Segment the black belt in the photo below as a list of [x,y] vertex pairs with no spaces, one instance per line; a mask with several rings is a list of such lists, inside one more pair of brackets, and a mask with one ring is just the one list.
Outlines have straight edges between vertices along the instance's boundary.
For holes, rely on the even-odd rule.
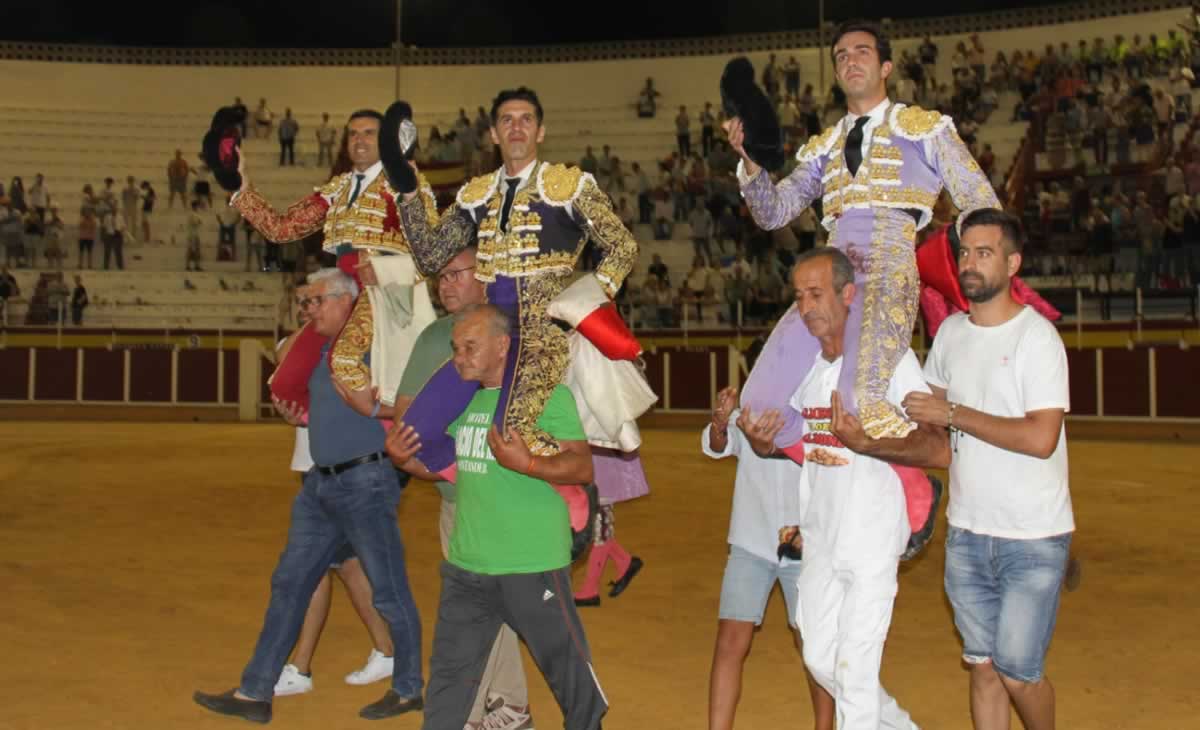
[[318,472],[323,475],[330,476],[337,475],[358,466],[383,460],[387,458],[385,453],[380,452],[369,454],[331,466],[316,466]]

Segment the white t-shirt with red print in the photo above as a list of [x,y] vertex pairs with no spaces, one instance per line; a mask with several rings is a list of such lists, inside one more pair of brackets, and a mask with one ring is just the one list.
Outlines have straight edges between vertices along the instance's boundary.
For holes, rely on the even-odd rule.
[[[805,417],[803,440],[805,451],[803,477],[808,483],[810,496],[807,514],[802,523],[805,552],[831,553],[835,563],[871,563],[897,560],[905,548],[910,532],[901,481],[888,463],[874,458],[858,455],[843,446],[830,430],[832,393],[837,389],[844,358],[829,362],[819,355],[808,375],[789,403]],[[908,349],[895,370],[886,395],[887,400],[898,407],[909,391],[930,392],[915,354]]]

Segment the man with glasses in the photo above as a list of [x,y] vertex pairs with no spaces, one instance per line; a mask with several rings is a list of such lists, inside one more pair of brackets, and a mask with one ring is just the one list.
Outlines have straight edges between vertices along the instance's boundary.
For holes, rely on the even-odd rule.
[[309,276],[310,293],[301,303],[311,316],[310,329],[325,341],[316,366],[308,380],[309,408],[276,399],[275,407],[289,424],[300,425],[307,415],[311,453],[315,466],[307,472],[302,489],[294,501],[287,543],[271,579],[271,597],[257,644],[238,687],[221,694],[195,693],[193,700],[210,711],[263,723],[271,721],[273,690],[296,639],[313,592],[341,547],[348,542],[359,557],[373,589],[373,605],[388,623],[394,648],[393,684],[382,699],[363,708],[359,715],[370,720],[386,718],[422,708],[421,628],[406,574],[403,542],[396,520],[397,504],[408,478],[402,478],[385,455],[385,431],[380,421],[356,413],[336,392],[328,355],[331,342],[349,320],[358,288],[352,278],[335,269],[323,269]]

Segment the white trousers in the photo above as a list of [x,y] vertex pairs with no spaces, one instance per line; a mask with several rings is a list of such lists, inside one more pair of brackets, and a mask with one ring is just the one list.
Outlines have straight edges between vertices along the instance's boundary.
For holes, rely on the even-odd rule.
[[802,635],[804,661],[817,682],[834,697],[838,730],[913,730],[917,727],[911,718],[883,688],[880,681],[880,669],[883,650],[892,615],[897,586],[898,559],[862,564],[834,563],[832,556],[806,545],[802,569],[798,579],[799,595],[797,622]]

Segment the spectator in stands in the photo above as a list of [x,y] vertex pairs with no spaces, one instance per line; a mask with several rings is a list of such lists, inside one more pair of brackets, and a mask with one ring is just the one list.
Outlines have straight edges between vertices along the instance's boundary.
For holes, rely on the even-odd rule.
[[588,145],[585,150],[585,153],[579,162],[579,168],[584,172],[591,174],[594,176],[598,173],[598,161],[594,154],[592,146]]
[[986,82],[986,54],[984,46],[978,34],[971,34],[970,39],[971,43],[968,49],[967,58],[969,66],[974,74],[977,84],[982,85]]
[[609,171],[607,177],[607,185],[604,189],[609,196],[614,198],[625,192],[626,187],[625,180],[625,174],[619,157],[613,155],[609,162]]
[[64,280],[62,272],[45,275],[50,278],[47,288],[47,300],[50,323],[58,323],[64,321],[70,291]]
[[1083,222],[1083,230],[1087,237],[1087,252],[1098,261],[1103,262],[1098,270],[1105,271],[1111,271],[1112,265],[1111,260],[1113,251],[1114,235],[1111,222],[1105,213],[1100,200],[1094,197],[1090,202],[1090,206]]
[[597,172],[595,176],[597,181],[598,186],[602,189],[607,189],[609,184],[609,179],[612,169],[612,157],[610,145],[605,144],[602,148],[602,155],[598,162]]
[[1163,238],[1163,254],[1162,270],[1170,277],[1172,286],[1178,286],[1188,272],[1188,253],[1184,248],[1184,239],[1186,223],[1186,200],[1191,200],[1186,194],[1171,198],[1164,221],[1165,230]]
[[1006,90],[1013,87],[1014,82],[1009,63],[1003,51],[997,51],[989,72],[991,88],[996,91]]
[[939,50],[938,46],[934,43],[929,35],[926,35],[922,43],[919,47],[917,53],[924,72],[924,80],[927,85],[927,89],[935,88],[936,84],[936,67]]
[[267,105],[266,98],[260,98],[260,102],[254,114],[256,136],[260,138],[265,138],[269,137],[272,130],[273,122],[273,114]]
[[798,96],[800,91],[800,82],[801,70],[799,64],[794,56],[789,56],[787,63],[783,67],[786,94],[793,97]]
[[[692,268],[688,273],[679,291],[679,299],[681,306],[686,307],[690,304],[695,304],[696,319],[703,319],[702,315],[701,304],[705,299],[706,290],[709,280],[709,271],[705,258],[700,255],[694,255]],[[710,298],[712,292],[708,291]]]
[[203,220],[199,212],[201,207],[199,201],[193,201],[191,211],[185,224],[186,248],[185,271],[200,271],[202,245],[200,235],[203,224]]
[[8,191],[9,205],[13,210],[17,211],[23,216],[28,211],[28,207],[23,182],[21,176],[13,177]]
[[101,240],[104,245],[104,270],[108,270],[115,258],[116,268],[125,271],[125,236],[124,219],[117,215],[115,206],[104,199],[100,206],[100,234]]
[[280,166],[288,165],[295,166],[295,141],[299,132],[299,123],[293,118],[291,108],[286,108],[284,118],[280,121],[277,132],[280,146]]
[[1071,231],[1079,231],[1083,230],[1085,219],[1091,208],[1092,194],[1083,176],[1076,176],[1073,181],[1073,186],[1070,196]]
[[784,290],[784,281],[775,265],[770,260],[762,260],[757,267],[757,274],[753,280],[752,295],[749,316],[764,323],[775,317],[782,307]]
[[701,204],[695,206],[688,217],[688,221],[690,226],[695,256],[712,257],[711,241],[713,232],[713,218],[706,205]]
[[43,228],[44,232],[45,248],[44,255],[47,267],[53,267],[61,270],[63,266],[63,261],[65,254],[62,244],[62,239],[65,232],[65,224],[60,215],[57,205],[51,205],[49,212],[49,219],[44,224]]
[[985,143],[981,154],[977,157],[977,161],[981,169],[990,181],[995,166],[996,158],[990,143]]
[[148,180],[143,180],[140,186],[141,196],[141,208],[142,240],[148,243],[151,239],[151,227],[150,223],[157,197],[156,193]]
[[333,149],[337,136],[337,131],[335,127],[329,123],[330,115],[327,113],[322,113],[322,124],[316,129],[315,134],[318,145],[318,156],[317,165],[327,164],[332,165],[334,161],[333,156]]
[[651,182],[648,174],[640,167],[639,163],[635,162],[631,165],[638,205],[638,222],[644,224],[650,224],[653,211],[653,204],[651,200]]
[[764,66],[762,73],[762,83],[767,95],[772,102],[776,101],[780,95],[780,71],[776,61],[776,55],[772,53],[769,57],[768,63]]
[[198,203],[203,203],[206,208],[212,208],[212,195],[210,181],[211,172],[207,165],[202,158],[201,163],[198,167],[192,169],[193,179],[193,202]]
[[621,196],[617,202],[616,211],[624,226],[627,230],[632,231],[635,223],[635,217],[634,213],[629,207],[625,196]]
[[690,118],[687,112],[686,106],[681,105],[675,121],[677,144],[680,155],[685,158],[690,156]]
[[82,206],[78,228],[78,256],[77,269],[83,269],[86,255],[86,268],[92,268],[94,243],[98,232],[98,223],[95,206]]
[[236,260],[236,249],[237,225],[242,218],[239,211],[231,205],[232,193],[226,195],[225,205],[219,207],[215,215],[219,228],[218,247],[219,251],[227,249],[229,253],[228,257],[222,260]]
[[265,243],[262,235],[246,221],[247,242],[246,247],[246,260],[245,269],[247,272],[251,271],[251,262],[254,258],[256,267],[253,271],[267,271],[267,266],[264,260],[264,253]]
[[704,108],[699,114],[699,118],[702,134],[702,143],[701,147],[703,156],[707,158],[713,147],[715,136],[715,127],[716,119],[712,109],[712,102],[706,102]]
[[35,176],[35,181],[28,191],[29,203],[32,209],[37,215],[40,223],[44,223],[49,202],[49,194],[46,187],[43,174],[39,173]]
[[669,283],[660,281],[654,294],[655,309],[658,326],[665,327],[677,327],[676,310],[676,298],[675,293]]
[[127,185],[121,192],[121,209],[124,225],[124,229],[130,239],[134,239],[134,235],[139,229],[139,216],[141,205],[141,195],[134,176],[130,175],[127,179]]
[[639,117],[644,118],[651,118],[655,116],[657,105],[657,98],[662,95],[654,87],[653,78],[647,78],[645,85],[639,94],[637,104],[637,112]]
[[1110,58],[1109,50],[1105,47],[1103,38],[1097,36],[1093,41],[1086,57],[1082,59],[1084,63],[1089,82],[1098,86],[1102,81],[1104,72],[1108,65]]
[[1189,196],[1195,196],[1200,193],[1200,150],[1199,152],[1194,144],[1190,150],[1187,163],[1184,168],[1185,176],[1186,189]]
[[728,310],[728,321],[739,328],[749,314],[752,301],[752,284],[748,275],[741,269],[732,269],[730,275],[724,280],[724,297]]
[[81,276],[77,274],[74,278],[75,286],[72,292],[70,304],[72,315],[72,323],[76,326],[82,325],[83,320],[84,310],[89,306],[90,302],[87,291],[83,284]]
[[8,312],[7,307],[7,303],[9,299],[20,295],[20,288],[16,279],[10,271],[7,263],[2,267],[0,267],[0,324],[7,325]]
[[168,204],[169,208],[173,207],[174,200],[177,194],[182,204],[187,204],[187,183],[191,168],[183,157],[182,150],[176,149],[175,158],[168,163],[167,170],[169,193],[169,199]]
[[1168,151],[1171,149],[1173,141],[1172,128],[1174,124],[1175,108],[1175,101],[1160,88],[1154,90],[1153,108],[1158,138]]
[[10,199],[0,197],[0,239],[3,243],[5,251],[5,265],[23,267],[28,265],[26,257],[23,219],[20,211],[13,207]]
[[1156,248],[1155,235],[1155,225],[1157,218],[1149,202],[1146,191],[1138,191],[1136,195],[1136,202],[1132,211],[1133,228],[1136,237],[1138,286],[1145,288],[1149,283],[1149,273],[1155,264],[1154,257]]

